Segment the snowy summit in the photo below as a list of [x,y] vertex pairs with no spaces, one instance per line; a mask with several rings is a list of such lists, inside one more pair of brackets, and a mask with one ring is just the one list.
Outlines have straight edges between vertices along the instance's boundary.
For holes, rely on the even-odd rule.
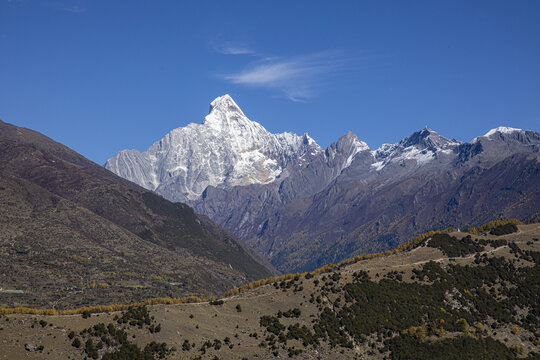
[[191,124],[173,130],[156,142],[146,151],[142,153],[136,150],[124,150],[106,162],[105,167],[115,173],[148,189],[153,190],[172,200],[183,201],[198,199],[208,186],[225,187],[254,184],[264,184],[274,181],[282,172],[291,159],[302,156],[306,152],[318,152],[323,150],[306,134],[299,136],[293,133],[272,134],[257,122],[249,120],[232,98],[228,94],[211,101],[210,111],[201,124]]

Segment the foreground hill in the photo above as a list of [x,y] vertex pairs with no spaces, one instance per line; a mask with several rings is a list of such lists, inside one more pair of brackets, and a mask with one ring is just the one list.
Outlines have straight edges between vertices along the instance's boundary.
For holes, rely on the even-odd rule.
[[146,298],[161,296],[211,295],[220,293],[230,287],[271,275],[271,271],[253,259],[248,250],[231,234],[221,229],[204,216],[197,215],[188,205],[171,202],[117,176],[66,147],[36,132],[0,122],[0,258],[0,305],[62,308],[108,302],[129,302]]
[[174,201],[184,201],[248,243],[282,272],[309,271],[321,266],[360,254],[382,251],[404,242],[415,234],[449,226],[461,228],[475,226],[495,218],[517,218],[524,221],[538,219],[538,204],[540,200],[540,133],[501,126],[467,143],[447,138],[427,127],[394,144],[385,144],[373,150],[350,131],[325,150],[306,134],[299,136],[291,133],[273,134],[256,122],[250,120],[230,96],[226,95],[212,101],[209,113],[201,123],[175,129],[144,152],[125,150],[107,161],[106,167],[117,174]]
[[509,225],[488,227],[477,231],[478,235],[462,233],[432,233],[416,239],[412,250],[325,268],[310,274],[298,274],[271,280],[267,284],[217,301],[192,304],[134,307],[127,311],[96,314],[86,317],[79,315],[67,316],[5,315],[0,321],[3,354],[10,359],[28,358],[51,359],[61,358],[146,359],[253,359],[296,358],[309,359],[538,359],[540,340],[540,224],[517,226]]

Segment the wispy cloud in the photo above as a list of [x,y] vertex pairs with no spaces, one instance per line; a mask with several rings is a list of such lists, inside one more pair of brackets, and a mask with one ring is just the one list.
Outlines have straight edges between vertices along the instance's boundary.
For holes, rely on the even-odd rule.
[[224,47],[218,50],[221,54],[232,55],[242,55],[253,54],[254,52],[248,48],[246,47],[241,47],[227,46],[229,47]]
[[222,76],[222,78],[235,84],[263,87],[274,89],[280,92],[293,101],[306,101],[314,95],[318,86],[330,73],[337,71],[343,68],[346,62],[343,57],[334,52],[327,52],[288,58],[268,58],[257,61],[250,64],[244,69],[238,72]]
[[223,42],[225,43],[212,44],[213,49],[217,52],[221,54],[228,55],[252,55],[256,53],[254,51],[244,44],[232,42]]

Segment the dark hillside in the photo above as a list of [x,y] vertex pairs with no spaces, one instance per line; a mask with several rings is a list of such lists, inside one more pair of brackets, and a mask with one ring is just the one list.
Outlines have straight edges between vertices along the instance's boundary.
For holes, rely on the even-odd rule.
[[[90,303],[98,301],[114,302],[160,296],[207,295],[217,294],[231,286],[270,275],[270,270],[253,259],[249,253],[233,235],[220,229],[206,218],[198,215],[187,205],[168,201],[120,178],[69,149],[33,131],[0,123],[0,191],[2,216],[0,246],[4,260],[0,265],[5,276],[0,282],[0,287],[25,291],[1,302],[8,305],[33,303],[39,305],[51,304],[52,299],[60,299],[59,306]],[[35,274],[31,278],[26,272]]]

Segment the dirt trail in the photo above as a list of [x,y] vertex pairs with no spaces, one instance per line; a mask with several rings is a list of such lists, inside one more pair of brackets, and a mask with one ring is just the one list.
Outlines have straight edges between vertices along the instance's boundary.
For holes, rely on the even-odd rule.
[[473,258],[478,254],[481,256],[485,254],[489,254],[500,250],[504,248],[508,248],[508,245],[504,245],[497,248],[490,250],[477,253],[464,257],[443,257],[436,259],[425,260],[412,263],[402,264],[389,266],[392,267],[398,267],[415,265],[419,265],[427,263],[431,261],[435,262],[439,262],[439,263],[445,260],[453,259],[458,260],[464,260]]

